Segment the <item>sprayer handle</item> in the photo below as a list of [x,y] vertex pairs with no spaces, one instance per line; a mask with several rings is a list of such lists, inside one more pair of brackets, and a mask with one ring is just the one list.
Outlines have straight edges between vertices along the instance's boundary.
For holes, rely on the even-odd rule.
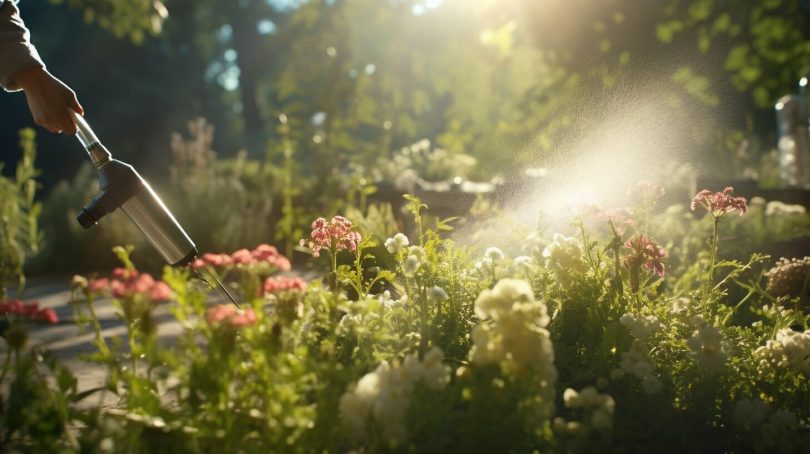
[[111,154],[101,143],[83,116],[74,111],[73,109],[69,108],[68,111],[76,124],[77,128],[76,136],[87,152],[91,160],[97,168],[111,159]]
[[77,127],[77,137],[84,147],[86,148],[90,147],[93,143],[99,143],[99,140],[83,116],[78,113],[71,108],[67,108],[69,113],[73,119]]

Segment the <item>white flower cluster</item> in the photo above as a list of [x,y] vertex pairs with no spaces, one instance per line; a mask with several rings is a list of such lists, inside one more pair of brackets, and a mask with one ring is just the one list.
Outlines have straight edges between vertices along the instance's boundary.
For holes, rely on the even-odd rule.
[[403,274],[407,277],[413,277],[416,273],[426,257],[425,250],[418,246],[410,246],[407,255],[402,265]]
[[777,334],[775,340],[768,340],[765,346],[758,348],[753,354],[760,359],[760,367],[763,368],[768,366],[783,367],[790,368],[810,378],[810,329],[803,332],[796,332],[789,329],[782,329]]
[[[568,408],[577,409],[582,409],[589,418],[589,422],[595,429],[604,431],[612,428],[615,405],[614,399],[609,394],[600,394],[593,386],[589,386],[578,392],[571,388],[567,388],[563,394],[564,405]],[[555,417],[555,425],[560,425]]]
[[742,398],[735,406],[732,416],[732,420],[737,427],[751,432],[754,436],[753,447],[755,452],[798,452],[806,448],[810,442],[810,428],[798,419],[796,414],[788,410],[778,410],[772,411],[768,403],[758,399]]
[[621,324],[630,330],[631,335],[635,338],[641,341],[645,341],[650,336],[661,329],[661,324],[657,317],[651,315],[643,316],[637,315],[630,313],[625,313],[620,319]]
[[384,244],[385,248],[392,254],[396,253],[403,248],[409,246],[409,239],[405,235],[401,233],[397,233],[394,237],[387,239]]
[[490,290],[484,290],[475,301],[475,313],[483,322],[474,328],[472,333],[473,345],[470,354],[471,361],[478,365],[499,364],[505,371],[519,373],[530,370],[537,375],[540,387],[539,394],[549,410],[554,403],[554,384],[558,375],[554,364],[554,353],[550,335],[546,327],[550,321],[545,304],[535,301],[531,287],[525,281],[510,279],[502,279]]
[[542,255],[546,260],[547,267],[556,271],[560,280],[563,284],[570,282],[572,273],[581,272],[586,269],[586,265],[582,258],[582,251],[579,242],[574,238],[555,233],[551,243],[544,248]]
[[625,374],[630,374],[640,379],[642,388],[646,394],[651,395],[660,392],[663,386],[661,382],[654,374],[654,368],[649,359],[649,348],[646,343],[638,339],[634,339],[629,350],[621,354],[620,368],[614,369],[611,373],[611,379],[618,380],[624,378]]
[[513,260],[513,265],[518,268],[529,268],[533,265],[533,261],[531,257],[523,255],[521,256],[515,257]]
[[486,249],[483,258],[475,263],[475,268],[480,272],[490,274],[494,271],[494,267],[505,258],[504,254],[498,247],[490,247]]
[[804,215],[807,211],[804,206],[796,204],[788,204],[778,201],[767,202],[765,211],[767,216],[770,217],[781,215]]
[[407,294],[403,295],[400,299],[394,299],[391,294],[390,290],[385,290],[385,291],[377,295],[376,299],[387,308],[391,308],[397,306],[401,306],[407,303],[408,299]]
[[654,367],[649,358],[650,350],[646,343],[647,339],[661,328],[661,322],[653,315],[644,316],[626,313],[620,319],[620,323],[629,330],[634,339],[629,350],[621,354],[620,368],[614,370],[611,374],[612,380],[620,380],[628,373],[640,379],[642,387],[646,394],[651,395],[660,392],[663,386],[661,382],[654,374]]
[[680,297],[673,300],[672,303],[671,313],[676,314],[685,314],[689,311],[692,306],[692,301],[688,298],[684,297]]
[[717,328],[707,323],[700,315],[694,317],[692,321],[696,328],[692,336],[688,339],[687,344],[692,351],[692,355],[700,366],[702,367],[710,374],[722,371],[725,366],[728,356],[730,348],[729,344],[725,340],[721,331]]
[[449,296],[445,289],[439,286],[433,286],[429,291],[430,299],[437,302],[441,302],[447,300]]
[[406,356],[402,364],[382,362],[376,370],[365,375],[340,398],[339,411],[342,424],[348,435],[355,441],[365,441],[367,437],[367,424],[370,419],[377,423],[387,439],[400,443],[408,437],[404,419],[415,385],[421,381],[428,389],[436,391],[445,387],[450,381],[450,368],[442,363],[443,353],[439,348],[435,347],[427,353],[421,362],[416,354]]

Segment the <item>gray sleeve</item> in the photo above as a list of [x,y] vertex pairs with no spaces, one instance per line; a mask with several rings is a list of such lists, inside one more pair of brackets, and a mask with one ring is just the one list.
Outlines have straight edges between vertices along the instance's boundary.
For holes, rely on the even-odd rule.
[[6,91],[15,91],[21,89],[12,78],[22,70],[36,67],[45,67],[34,47],[30,44],[30,34],[23,23],[16,5],[11,0],[0,0],[0,84]]

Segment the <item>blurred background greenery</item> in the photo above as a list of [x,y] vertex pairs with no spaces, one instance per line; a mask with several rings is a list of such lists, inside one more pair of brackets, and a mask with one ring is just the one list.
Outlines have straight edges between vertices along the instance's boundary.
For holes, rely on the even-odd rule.
[[[75,89],[92,126],[115,156],[134,165],[161,193],[203,250],[225,250],[269,240],[290,249],[312,217],[352,209],[361,217],[369,214],[367,198],[382,186],[408,174],[424,181],[514,179],[528,167],[544,167],[589,151],[574,145],[608,117],[617,117],[616,104],[647,110],[650,103],[676,134],[669,139],[681,158],[710,176],[724,178],[750,177],[766,182],[771,176],[777,134],[772,105],[784,94],[796,92],[798,79],[810,69],[810,0],[257,0],[53,0],[46,2],[22,0],[19,5],[34,42],[51,71]],[[49,271],[99,267],[115,261],[106,245],[137,237],[122,221],[109,218],[91,239],[71,217],[94,194],[94,177],[76,139],[42,133],[37,135],[45,247],[37,260]],[[22,94],[0,95],[0,148],[7,170],[19,159],[17,131],[33,124]],[[376,225],[395,226],[389,214]],[[374,217],[391,211],[374,204]]]

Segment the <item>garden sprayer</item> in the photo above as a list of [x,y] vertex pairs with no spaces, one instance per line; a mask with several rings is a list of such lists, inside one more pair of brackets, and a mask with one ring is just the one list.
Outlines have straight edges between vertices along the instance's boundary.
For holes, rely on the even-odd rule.
[[[101,192],[78,213],[77,220],[83,228],[88,229],[98,223],[103,217],[119,208],[142,233],[150,244],[171,266],[178,267],[190,264],[198,256],[198,251],[194,243],[156,193],[131,165],[113,158],[111,154],[101,143],[84,118],[76,112],[69,110],[77,126],[77,137],[86,150],[97,171]],[[217,286],[235,305],[240,306],[213,273],[207,273]],[[204,281],[211,283],[201,275],[199,270],[193,272]]]

